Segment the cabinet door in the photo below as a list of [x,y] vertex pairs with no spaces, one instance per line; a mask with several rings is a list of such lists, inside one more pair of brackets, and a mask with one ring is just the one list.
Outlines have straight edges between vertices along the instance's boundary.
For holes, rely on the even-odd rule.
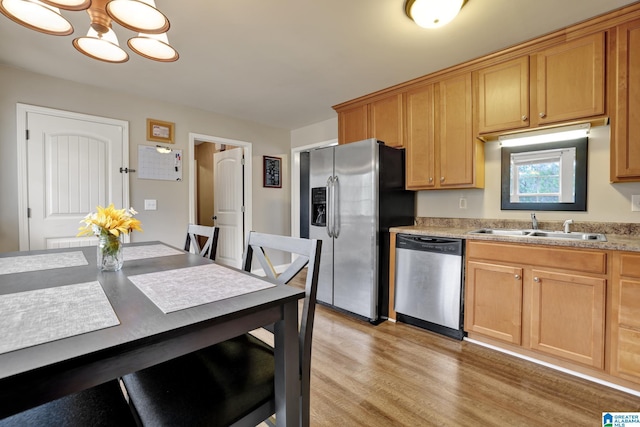
[[434,85],[429,85],[411,90],[406,93],[406,125],[407,129],[406,146],[406,189],[426,189],[435,187],[435,168],[434,149],[435,145],[434,116]]
[[339,111],[338,115],[339,139],[339,143],[343,144],[363,140],[368,138],[368,104]]
[[533,269],[531,320],[531,347],[536,350],[600,369],[604,369],[604,336],[606,279],[542,271]]
[[640,180],[640,48],[640,20],[636,20],[617,27],[617,47],[616,51],[617,73],[617,98],[616,111],[612,125],[612,182],[620,178],[634,178],[635,181]]
[[614,257],[614,273],[611,309],[611,374],[640,384],[640,318],[638,314],[640,310],[640,255],[636,253],[616,253]]
[[536,80],[538,110],[531,113],[538,114],[537,123],[543,124],[601,115],[605,113],[605,66],[604,33],[599,33],[572,41],[547,49],[537,54],[537,82]]
[[525,128],[529,126],[529,57],[525,56],[489,67],[475,72],[473,76],[477,99],[475,103],[477,109],[478,129],[479,133],[495,132],[512,129]]
[[471,73],[440,81],[437,94],[438,104],[438,114],[437,118],[438,130],[438,143],[436,147],[437,158],[439,162],[439,184],[440,188],[453,187],[467,187],[474,184],[474,141],[472,127],[471,84]]
[[383,141],[387,145],[393,147],[402,147],[404,144],[404,131],[402,94],[395,94],[385,98],[375,101],[370,104],[370,129],[369,133],[370,137]]
[[465,304],[465,331],[474,332],[499,340],[519,345],[521,344],[522,296],[522,268],[471,261],[467,265]]

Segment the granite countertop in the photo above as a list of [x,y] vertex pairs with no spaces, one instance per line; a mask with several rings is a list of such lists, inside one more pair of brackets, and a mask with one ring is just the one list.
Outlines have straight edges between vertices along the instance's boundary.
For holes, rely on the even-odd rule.
[[[572,231],[579,231],[593,233],[603,233],[608,238],[606,242],[597,241],[547,238],[519,236],[511,236],[484,234],[469,234],[470,231],[486,228],[525,229],[531,229],[530,223],[521,221],[439,218],[418,218],[414,226],[391,227],[391,232],[441,237],[458,238],[470,240],[478,240],[507,242],[594,249],[640,252],[640,224],[598,223],[578,223],[572,224]],[[562,222],[548,222],[539,224],[539,230],[562,230]]]

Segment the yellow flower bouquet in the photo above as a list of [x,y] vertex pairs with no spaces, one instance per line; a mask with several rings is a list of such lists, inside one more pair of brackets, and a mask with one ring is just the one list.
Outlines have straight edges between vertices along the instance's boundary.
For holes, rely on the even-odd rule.
[[78,237],[85,235],[96,235],[99,239],[97,251],[97,259],[98,267],[102,270],[112,270],[116,271],[120,269],[123,263],[122,250],[122,235],[127,234],[135,230],[142,231],[141,225],[140,221],[132,217],[137,213],[133,208],[125,209],[116,209],[111,203],[108,207],[97,206],[97,212],[88,214],[80,223],[84,224],[79,230]]

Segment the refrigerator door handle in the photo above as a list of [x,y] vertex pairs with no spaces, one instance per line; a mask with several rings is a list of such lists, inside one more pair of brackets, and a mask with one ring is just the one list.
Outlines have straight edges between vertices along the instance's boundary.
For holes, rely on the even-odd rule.
[[333,179],[332,204],[333,202],[332,217],[333,215],[332,224],[332,232],[334,238],[338,238],[340,233],[340,215],[339,196],[340,188],[338,176],[334,176]]
[[332,225],[333,219],[332,204],[333,182],[333,177],[331,176],[327,179],[326,190],[327,203],[326,212],[327,217],[326,220],[326,225],[327,233],[329,237],[333,237]]

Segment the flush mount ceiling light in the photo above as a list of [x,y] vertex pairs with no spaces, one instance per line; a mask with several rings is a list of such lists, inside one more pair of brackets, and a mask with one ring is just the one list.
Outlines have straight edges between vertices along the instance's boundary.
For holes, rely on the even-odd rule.
[[418,25],[424,28],[437,28],[445,25],[453,20],[467,1],[468,0],[406,0],[405,7],[405,13]]
[[541,144],[552,142],[566,141],[580,138],[588,136],[591,127],[588,122],[583,124],[579,124],[525,132],[499,136],[498,139],[502,147],[509,147],[526,145]]
[[73,28],[69,21],[61,15],[60,10],[73,11],[87,10],[91,22],[87,35],[73,40],[73,46],[82,53],[94,59],[114,63],[126,62],[130,56],[119,45],[117,37],[112,28],[113,21],[130,30],[139,32],[138,36],[130,39],[127,44],[136,53],[146,58],[162,62],[173,62],[179,58],[177,51],[169,44],[166,32],[171,25],[165,15],[156,8],[153,0],[0,0],[0,12],[13,21],[26,27],[49,35],[68,35],[73,33]]

